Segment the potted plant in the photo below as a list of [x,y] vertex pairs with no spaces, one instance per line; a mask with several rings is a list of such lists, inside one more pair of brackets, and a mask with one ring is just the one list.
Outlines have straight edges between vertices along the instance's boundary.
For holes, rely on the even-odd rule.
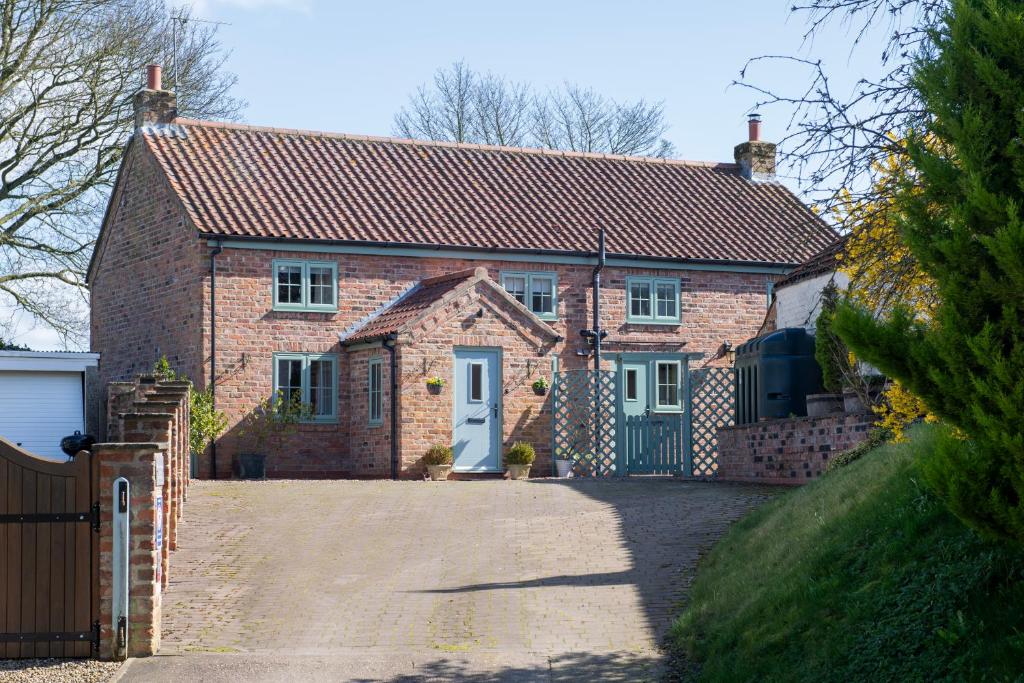
[[542,376],[536,380],[532,383],[532,387],[535,394],[541,396],[546,394],[548,390],[550,385],[547,379]]
[[428,392],[434,395],[440,394],[446,382],[443,378],[435,376],[430,378],[426,381]]
[[428,471],[431,481],[443,481],[447,479],[452,469],[453,455],[451,447],[439,444],[430,447],[426,453],[423,459]]
[[510,479],[517,480],[528,479],[529,475],[530,467],[535,458],[535,450],[531,444],[524,442],[515,442],[508,450],[506,454],[505,461]]
[[559,478],[568,478],[572,476],[573,462],[561,448],[557,448],[555,456],[556,471]]
[[279,439],[294,432],[300,422],[308,420],[312,412],[310,406],[294,398],[287,398],[279,391],[262,401],[243,417],[238,434],[247,447],[240,451],[235,462],[236,476],[245,479],[265,479],[266,443],[272,437]]

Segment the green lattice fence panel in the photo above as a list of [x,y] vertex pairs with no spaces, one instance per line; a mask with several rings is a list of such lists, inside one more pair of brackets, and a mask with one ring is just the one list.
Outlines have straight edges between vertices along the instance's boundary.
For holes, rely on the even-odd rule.
[[553,444],[556,458],[573,461],[573,471],[576,476],[611,476],[617,474],[616,451],[616,375],[615,371],[572,370],[555,373],[553,389]]
[[714,477],[718,467],[717,433],[720,428],[735,424],[736,391],[734,370],[730,368],[711,367],[690,370],[691,449],[692,477]]

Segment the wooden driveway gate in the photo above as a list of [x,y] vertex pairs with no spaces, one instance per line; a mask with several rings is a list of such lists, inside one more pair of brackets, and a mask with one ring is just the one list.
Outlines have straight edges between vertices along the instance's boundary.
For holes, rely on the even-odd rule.
[[67,463],[57,463],[38,458],[0,438],[0,658],[69,657],[91,657],[99,637],[97,571],[98,564],[99,510],[96,487],[96,474],[91,455],[83,454]]

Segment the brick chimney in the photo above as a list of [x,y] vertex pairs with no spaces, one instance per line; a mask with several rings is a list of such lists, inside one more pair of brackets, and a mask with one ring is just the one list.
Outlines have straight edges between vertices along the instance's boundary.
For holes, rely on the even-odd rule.
[[748,125],[749,138],[747,142],[741,143],[734,148],[734,157],[741,170],[741,174],[748,179],[758,181],[774,181],[776,172],[776,144],[761,141],[761,119],[759,114],[755,113],[749,116]]
[[146,66],[146,86],[134,95],[135,129],[146,125],[170,123],[177,117],[176,96],[173,92],[162,90],[162,68],[154,63]]

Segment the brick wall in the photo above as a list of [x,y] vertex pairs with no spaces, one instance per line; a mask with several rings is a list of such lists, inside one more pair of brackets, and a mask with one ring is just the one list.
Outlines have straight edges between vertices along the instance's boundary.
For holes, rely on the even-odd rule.
[[[161,593],[168,583],[171,551],[176,548],[177,526],[181,518],[189,480],[187,467],[188,399],[188,384],[183,382],[159,382],[151,378],[141,378],[133,382],[116,383],[109,386],[108,409],[119,410],[108,422],[108,436],[116,441],[94,445],[93,452],[97,464],[101,519],[99,579],[101,639],[100,656],[107,659],[123,656],[144,656],[154,654],[160,645]],[[112,486],[119,476],[128,479],[130,486],[128,652],[119,652],[113,612],[113,515],[116,503]],[[162,527],[161,539],[157,539],[158,526]]]
[[852,448],[867,439],[876,419],[872,414],[842,414],[819,417],[798,417],[723,428],[718,431],[718,480],[799,485],[821,476],[833,455]]
[[193,378],[200,372],[202,347],[201,324],[205,303],[202,299],[202,284],[208,269],[207,249],[188,225],[179,203],[172,195],[152,156],[144,151],[141,144],[132,144],[121,171],[120,180],[111,200],[107,224],[94,256],[96,267],[89,280],[91,307],[91,349],[100,352],[99,381],[104,388],[108,382],[130,380],[138,374],[151,371],[154,362],[165,353],[173,367]]
[[[479,266],[487,267],[490,277],[498,282],[502,271],[532,270],[558,273],[558,319],[549,324],[567,340],[551,348],[544,371],[550,375],[550,355],[558,355],[562,369],[579,368],[591,362],[575,353],[586,346],[577,331],[590,327],[592,267],[491,261],[329,254],[249,249],[226,249],[218,258],[218,318],[217,322],[218,406],[228,414],[230,429],[218,442],[218,470],[221,477],[229,475],[232,457],[243,448],[238,438],[237,422],[272,389],[272,357],[275,352],[331,353],[339,355],[339,423],[302,426],[268,455],[267,466],[269,476],[388,476],[388,428],[366,426],[365,358],[357,351],[350,356],[339,344],[338,334],[368,316],[424,278]],[[678,351],[685,341],[685,350],[712,353],[724,339],[738,344],[755,334],[764,317],[768,276],[761,274],[607,268],[604,274],[602,296],[603,323],[608,329],[606,368],[614,367],[614,350],[652,350],[651,341],[663,341],[667,350]],[[339,310],[335,313],[284,312],[272,310],[271,263],[276,258],[336,261],[339,273]],[[682,323],[679,327],[626,324],[626,276],[632,274],[652,274],[681,278]],[[530,429],[531,440],[540,445],[550,442],[542,422]],[[439,440],[452,427],[445,409],[434,429]],[[516,424],[525,416],[512,404],[506,406],[505,424]],[[404,368],[402,391],[426,392],[419,379],[406,381]],[[209,457],[200,462],[200,476],[210,476]],[[208,357],[209,329],[204,317],[204,357]],[[446,364],[450,362],[452,340],[448,340]],[[429,438],[422,429],[413,439]],[[411,458],[412,451],[403,451],[403,462]],[[433,360],[443,356],[434,349]],[[501,345],[490,340],[484,346]],[[505,373],[519,372],[506,367]]]

